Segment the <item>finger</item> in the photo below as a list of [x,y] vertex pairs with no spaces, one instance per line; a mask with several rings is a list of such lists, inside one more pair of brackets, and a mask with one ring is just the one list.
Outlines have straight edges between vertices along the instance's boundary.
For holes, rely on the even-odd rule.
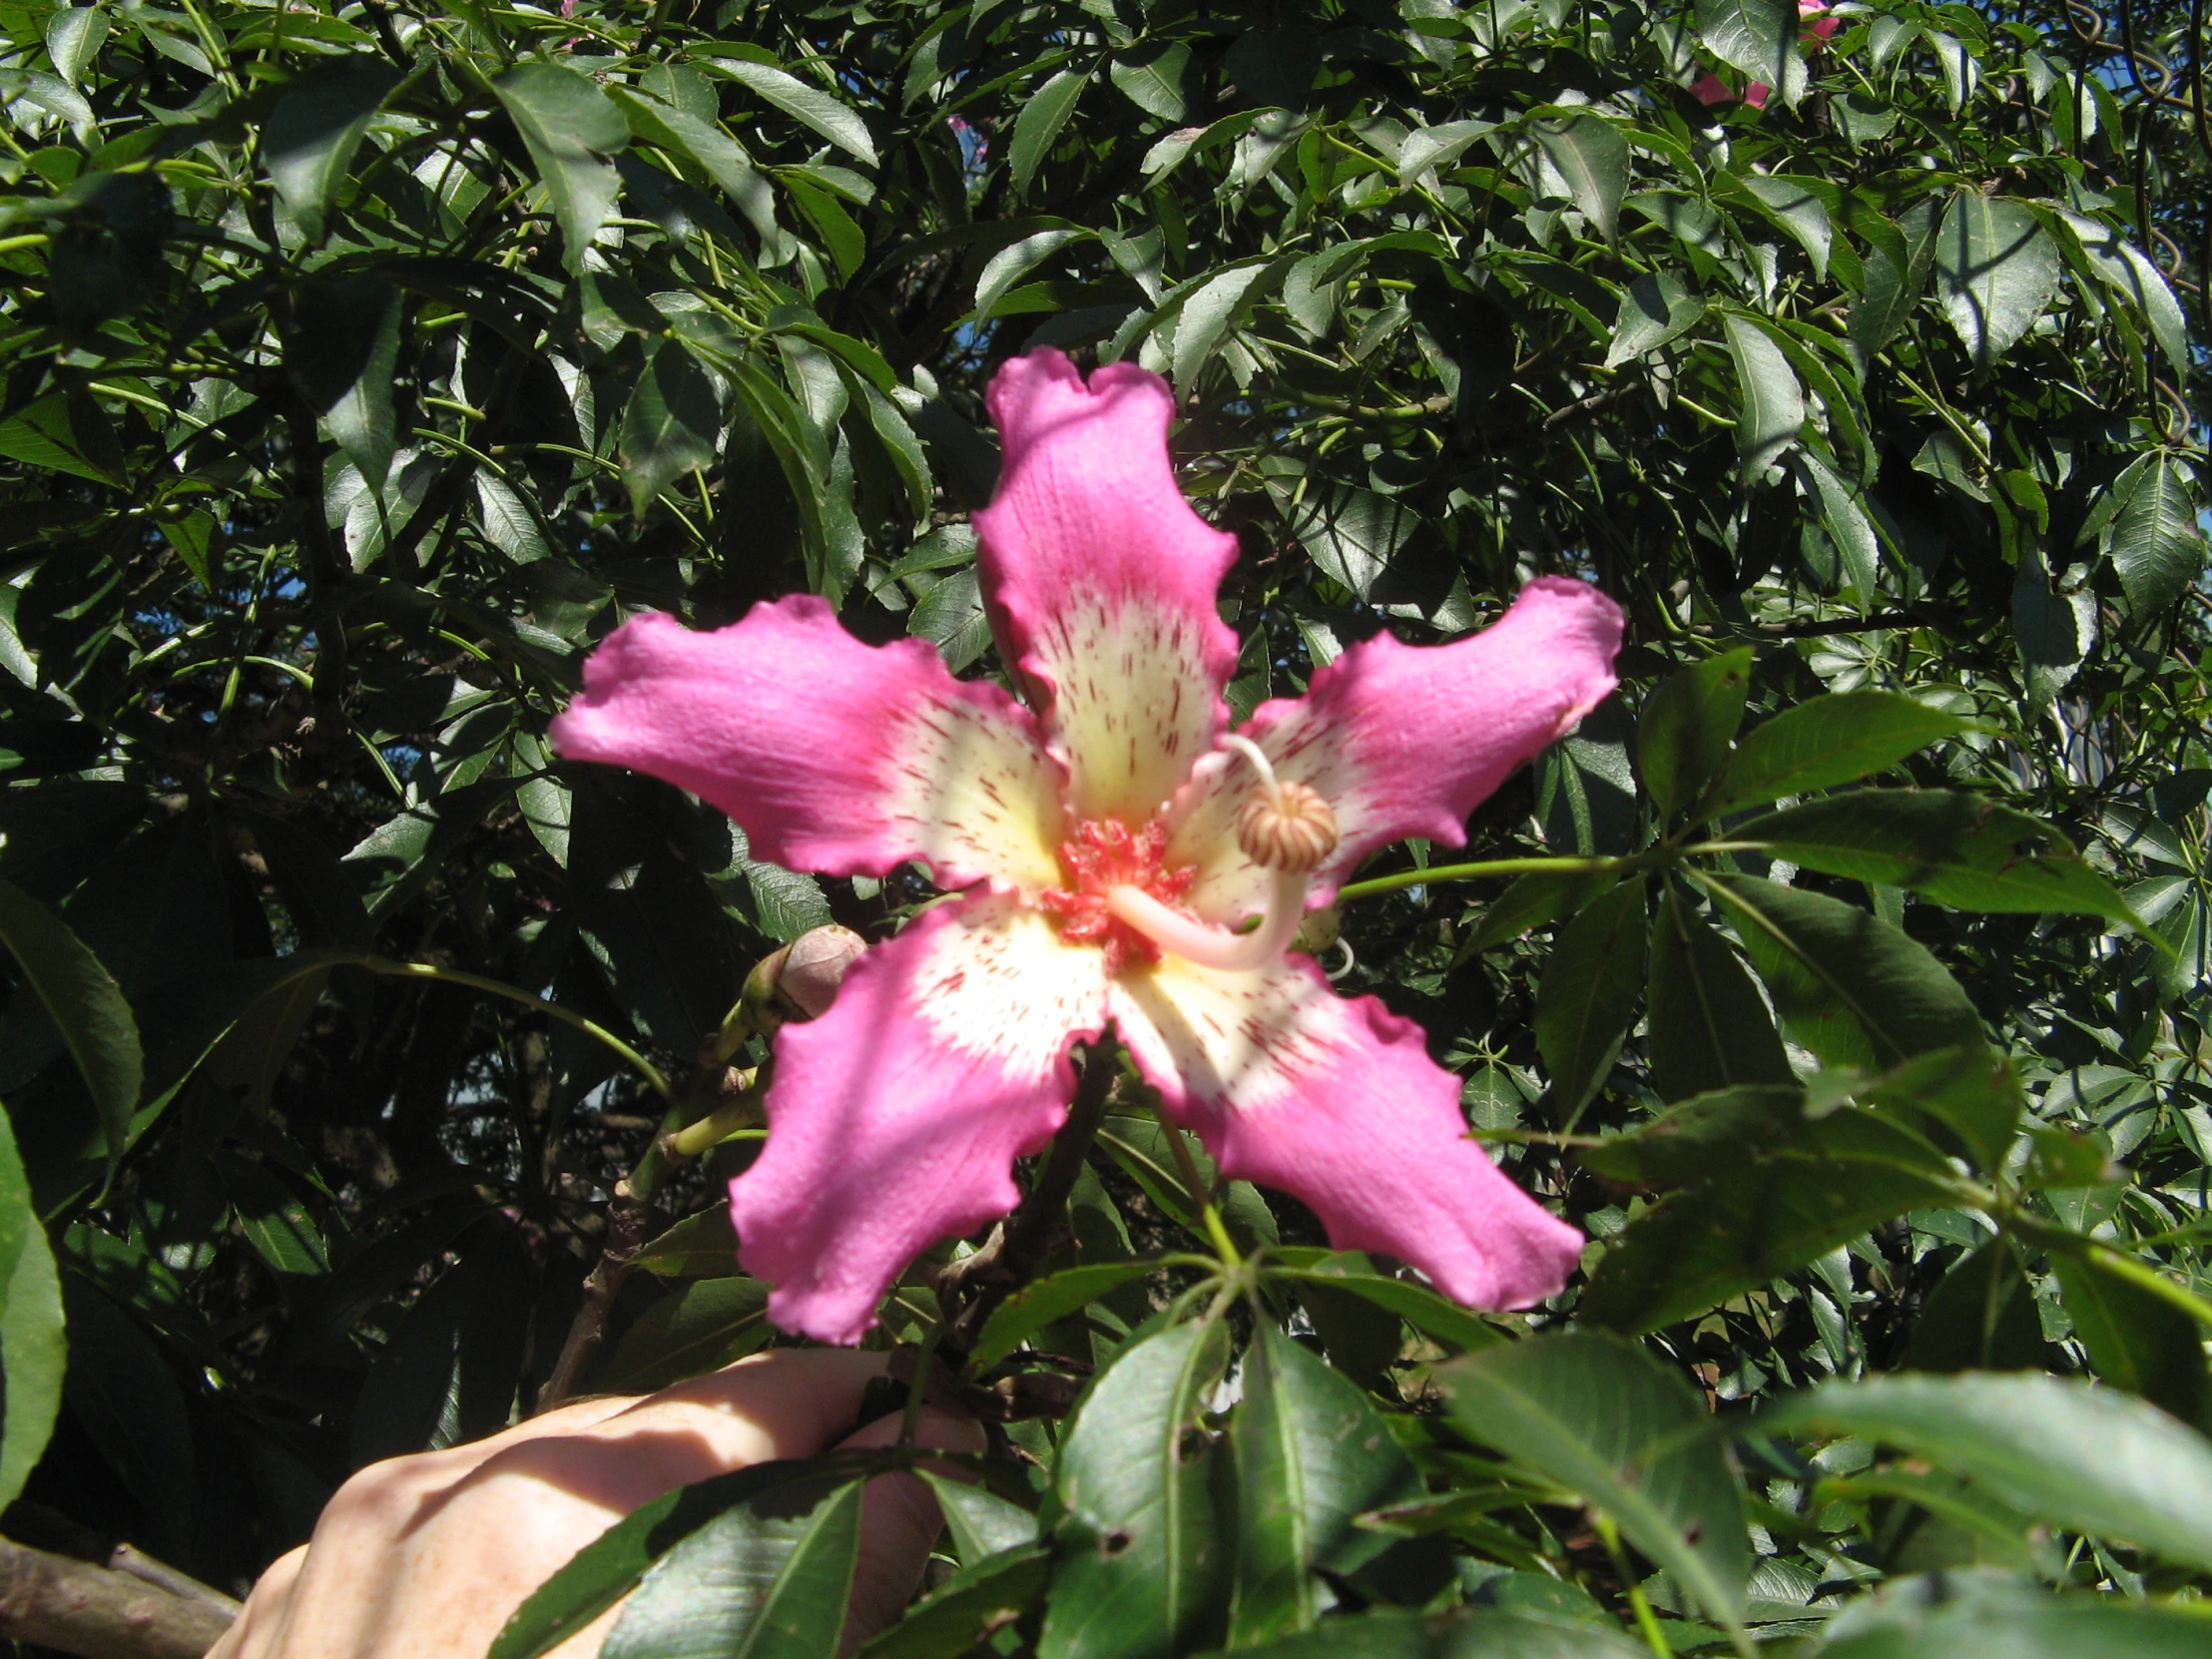
[[253,1659],[273,1649],[272,1632],[279,1631],[287,1615],[290,1600],[306,1556],[307,1545],[297,1546],[279,1557],[266,1569],[249,1594],[236,1620],[209,1652],[205,1659]]
[[[929,1485],[916,1476],[901,1473],[871,1479],[864,1492],[857,1561],[846,1626],[839,1647],[840,1659],[846,1659],[870,1636],[894,1622],[913,1595],[944,1521]],[[966,1414],[926,1406],[917,1421],[916,1443],[934,1448],[979,1454],[988,1447],[982,1426]],[[892,1415],[866,1425],[844,1439],[839,1447],[877,1447],[896,1443],[902,1420]]]

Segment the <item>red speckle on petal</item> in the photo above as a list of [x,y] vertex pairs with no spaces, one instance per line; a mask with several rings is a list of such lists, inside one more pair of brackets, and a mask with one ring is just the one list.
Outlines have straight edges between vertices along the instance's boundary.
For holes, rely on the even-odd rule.
[[1160,960],[1159,948],[1143,935],[1114,917],[1106,907],[1106,895],[1115,885],[1133,885],[1165,903],[1176,905],[1195,879],[1195,866],[1165,867],[1166,830],[1156,819],[1134,833],[1118,820],[1085,821],[1059,848],[1059,858],[1069,885],[1040,892],[1037,905],[1054,918],[1063,941],[1102,944],[1108,975],[1118,975],[1129,966],[1148,966]]

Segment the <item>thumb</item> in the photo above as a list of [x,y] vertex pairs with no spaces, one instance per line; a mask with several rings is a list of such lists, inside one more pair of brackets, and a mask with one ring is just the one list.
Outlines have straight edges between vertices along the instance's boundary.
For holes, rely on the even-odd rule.
[[[838,1659],[849,1659],[863,1641],[896,1620],[914,1593],[943,1522],[934,1494],[923,1480],[908,1472],[876,1476],[864,1489],[857,1562]],[[979,1455],[988,1442],[981,1424],[964,1414],[929,1405],[920,1413],[915,1442],[930,1447]],[[840,1448],[877,1448],[896,1443],[902,1419],[894,1414],[867,1424],[843,1440]]]

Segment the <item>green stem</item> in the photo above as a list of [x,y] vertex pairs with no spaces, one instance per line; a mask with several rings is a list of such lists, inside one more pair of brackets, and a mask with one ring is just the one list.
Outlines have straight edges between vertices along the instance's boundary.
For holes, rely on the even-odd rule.
[[914,1443],[920,1415],[925,1401],[927,1376],[935,1353],[946,1331],[948,1321],[940,1317],[930,1323],[915,1357],[912,1375],[909,1379],[897,1445],[906,1446]]
[[628,1062],[661,1097],[670,1098],[669,1081],[652,1062],[609,1030],[585,1016],[515,986],[482,975],[426,963],[403,962],[377,956],[348,954],[338,959],[344,965],[356,965],[382,975],[441,981],[459,984],[539,1010],[596,1039]]
[[1167,1138],[1177,1161],[1195,1213],[1200,1217],[1206,1232],[1222,1261],[1231,1271],[1243,1265],[1243,1260],[1213,1202],[1210,1190],[1200,1175],[1182,1130],[1174,1124],[1163,1122]]
[[1402,871],[1349,884],[1338,891],[1339,904],[1429,883],[1540,873],[1601,873],[1629,868],[1635,859],[1607,857],[1562,857],[1553,856],[1497,859]]
[[762,1117],[757,1089],[749,1084],[737,1097],[668,1137],[668,1151],[674,1157],[695,1158],[735,1135],[760,1126]]
[[1622,1548],[1617,1528],[1609,1516],[1593,1511],[1591,1517],[1594,1527],[1607,1551],[1644,1639],[1658,1659],[1675,1659],[1674,1651]]

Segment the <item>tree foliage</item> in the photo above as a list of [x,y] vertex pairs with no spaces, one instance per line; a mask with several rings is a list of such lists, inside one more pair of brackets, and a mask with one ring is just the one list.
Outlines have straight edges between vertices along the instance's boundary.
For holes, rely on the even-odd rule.
[[[740,996],[751,963],[831,919],[882,937],[930,893],[923,873],[825,883],[757,861],[729,823],[666,786],[554,759],[544,738],[595,639],[639,608],[716,626],[763,598],[811,589],[864,637],[926,636],[957,672],[995,675],[967,521],[996,478],[980,387],[1005,356],[1043,342],[1170,377],[1186,492],[1244,548],[1224,601],[1246,643],[1231,701],[1240,716],[1380,628],[1430,643],[1476,628],[1533,574],[1586,575],[1630,613],[1622,691],[1476,815],[1464,855],[1394,847],[1346,892],[1328,959],[1421,1025],[1513,1176],[1601,1243],[1564,1297],[1523,1319],[1469,1316],[1381,1260],[1330,1254],[1297,1206],[1214,1177],[1120,1078],[1034,1285],[999,1305],[970,1351],[971,1400],[1076,1405],[1005,1421],[985,1486],[950,1486],[946,1573],[871,1653],[1121,1659],[1230,1645],[1369,1654],[1697,1651],[1796,1638],[1827,1654],[2196,1651],[2204,1626],[2162,1603],[2212,1584],[2205,1227],[2212,1154],[2202,400],[2209,174],[2201,17],[2182,7],[1851,5],[1810,35],[1787,0],[1627,5],[1435,0],[1210,9],[1182,3],[414,6],[0,2],[0,934],[15,987],[0,1023],[0,1334],[7,1379],[0,1498],[23,1495],[229,1583],[297,1541],[349,1468],[491,1430],[557,1385],[657,1386],[773,1340],[715,1203],[752,1132],[690,1157],[656,1137],[743,1100],[769,1050]],[[842,1583],[862,1467],[827,1464],[669,1499],[541,1591],[499,1648],[525,1659],[642,1579],[614,1642],[638,1659],[680,1649],[715,1536],[751,1538],[774,1583],[711,1611],[722,1648],[826,1652],[813,1583]],[[922,1340],[936,1265],[916,1264],[877,1341]]]

